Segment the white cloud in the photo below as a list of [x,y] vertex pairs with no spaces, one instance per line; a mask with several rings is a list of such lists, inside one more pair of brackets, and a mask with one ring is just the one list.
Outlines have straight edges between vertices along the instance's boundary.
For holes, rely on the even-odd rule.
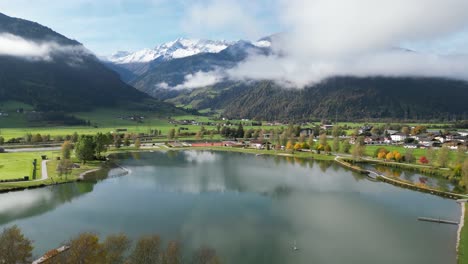
[[209,1],[199,2],[190,6],[187,11],[186,17],[182,20],[182,28],[188,32],[198,36],[206,36],[207,33],[214,35],[221,34],[225,32],[229,32],[234,35],[242,35],[251,38],[256,38],[261,37],[263,25],[261,21],[255,19],[256,15],[263,6],[256,5],[255,1],[249,2],[241,1],[219,0],[207,0]]
[[213,85],[221,81],[225,78],[225,74],[217,70],[212,71],[208,72],[199,71],[193,74],[187,74],[185,77],[184,83],[171,87],[168,83],[162,82],[156,85],[157,88],[166,89],[173,89],[177,90],[188,89],[193,89]]
[[75,65],[81,61],[80,57],[85,54],[89,54],[88,50],[81,46],[60,45],[55,42],[37,42],[7,33],[0,33],[0,55],[19,57],[31,60],[38,60],[51,61],[53,53],[65,53],[69,54],[70,62],[68,63]]
[[[408,43],[412,44],[437,42],[468,29],[468,17],[465,12],[468,8],[468,1],[454,0],[346,0],[276,0],[279,12],[278,19],[287,32],[279,36],[273,46],[274,54],[269,56],[261,55],[252,55],[232,69],[227,71],[227,77],[236,80],[274,80],[280,84],[295,87],[304,87],[336,75],[369,76],[405,76],[444,77],[468,80],[468,63],[467,56],[440,56],[394,49]],[[204,10],[197,10],[198,16],[203,17],[213,13],[212,7],[208,7]],[[258,20],[250,20],[254,28]],[[228,3],[235,6],[236,0]]]

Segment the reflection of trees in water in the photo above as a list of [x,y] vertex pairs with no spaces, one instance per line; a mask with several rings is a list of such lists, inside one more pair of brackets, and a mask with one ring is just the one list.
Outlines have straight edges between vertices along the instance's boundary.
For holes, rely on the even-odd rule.
[[[43,214],[54,209],[59,206],[65,203],[70,202],[76,198],[85,194],[93,191],[94,183],[88,182],[80,182],[78,183],[70,183],[47,187],[39,189],[29,190],[22,192],[9,193],[4,195],[17,195],[19,196],[24,195],[24,192],[31,192],[36,194],[40,197],[41,195],[46,196],[50,195],[50,198],[46,199],[36,199],[26,206],[21,207],[17,207],[6,212],[0,213],[0,225],[6,224],[12,221]],[[0,195],[0,199],[2,199],[2,195]]]
[[328,169],[329,168],[332,166],[332,162],[324,161],[318,161],[319,165],[319,167],[324,174]]

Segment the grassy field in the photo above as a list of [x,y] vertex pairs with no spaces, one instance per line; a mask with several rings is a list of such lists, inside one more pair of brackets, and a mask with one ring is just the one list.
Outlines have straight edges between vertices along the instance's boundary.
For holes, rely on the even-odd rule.
[[461,232],[461,238],[458,251],[458,264],[468,264],[468,214],[468,203],[465,203],[465,211],[464,226]]
[[34,152],[12,153],[0,153],[0,180],[11,179],[15,179],[22,178],[25,176],[29,176],[31,179],[33,166],[32,163],[34,159],[37,159],[37,167],[36,171],[37,179],[41,179],[41,155],[46,155],[50,158],[54,157],[59,155],[59,152],[45,151],[47,152]]

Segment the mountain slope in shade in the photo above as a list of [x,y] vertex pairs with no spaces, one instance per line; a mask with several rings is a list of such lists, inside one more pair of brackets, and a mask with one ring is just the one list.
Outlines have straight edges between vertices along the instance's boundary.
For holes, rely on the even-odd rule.
[[12,35],[15,40],[20,39],[39,45],[50,47],[50,53],[47,58],[29,58],[25,56],[6,54],[0,55],[0,100],[15,100],[33,105],[40,110],[51,110],[80,111],[102,106],[112,106],[122,101],[138,101],[148,97],[139,91],[120,80],[119,75],[105,66],[92,54],[85,49],[79,42],[67,38],[40,24],[21,19],[10,17],[0,13],[0,34]]

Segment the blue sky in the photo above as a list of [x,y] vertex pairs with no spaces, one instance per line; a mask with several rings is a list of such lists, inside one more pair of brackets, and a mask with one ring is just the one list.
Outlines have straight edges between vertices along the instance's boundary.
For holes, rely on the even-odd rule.
[[[0,11],[8,15],[22,18],[34,21],[50,27],[56,31],[84,43],[86,47],[99,55],[108,55],[118,50],[128,50],[132,51],[149,47],[181,37],[220,39],[234,40],[239,39],[248,39],[253,40],[274,33],[288,30],[288,21],[283,18],[282,8],[290,2],[283,0],[257,0],[253,1],[245,0],[198,0],[194,1],[186,0],[13,0],[0,0]],[[466,28],[458,31],[438,35],[433,39],[400,41],[400,45],[420,51],[435,53],[448,54],[468,53],[468,31]]]
[[[268,0],[255,1],[255,4],[249,4],[250,1],[240,1],[242,8],[246,8],[245,13],[262,20],[262,29],[257,29],[255,33],[245,31],[237,26],[221,23],[224,28],[217,28],[214,24],[204,30],[202,25],[196,25],[196,10],[212,6],[213,1],[156,0],[19,0],[0,0],[0,12],[10,16],[18,17],[34,21],[49,27],[60,33],[84,43],[87,48],[100,55],[108,54],[118,50],[134,50],[151,47],[161,43],[181,37],[208,38],[233,40],[243,38],[255,38],[282,30],[274,21],[274,10],[269,8]],[[228,19],[235,20],[243,14],[231,14],[238,17],[230,17],[231,6],[219,6],[219,8],[226,9],[227,14],[220,14]],[[215,25],[218,21],[212,21]]]

